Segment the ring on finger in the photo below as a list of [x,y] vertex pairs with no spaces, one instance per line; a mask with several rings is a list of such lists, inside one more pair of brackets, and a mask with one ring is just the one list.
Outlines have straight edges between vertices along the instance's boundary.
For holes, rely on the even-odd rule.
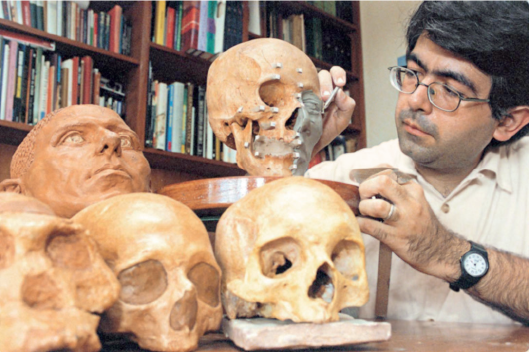
[[392,216],[394,215],[396,208],[394,204],[391,204],[391,207],[389,212],[387,216],[384,218],[383,219],[384,222],[391,219]]

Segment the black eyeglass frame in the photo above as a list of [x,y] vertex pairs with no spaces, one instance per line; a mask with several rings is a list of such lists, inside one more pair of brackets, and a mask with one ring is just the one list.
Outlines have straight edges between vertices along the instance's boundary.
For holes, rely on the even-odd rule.
[[[469,98],[465,97],[459,92],[454,88],[441,82],[434,82],[427,84],[420,82],[416,72],[412,70],[405,67],[399,66],[387,67],[390,72],[390,82],[394,88],[401,92],[405,94],[413,94],[417,89],[421,85],[427,87],[427,92],[428,98],[431,104],[437,108],[443,111],[448,112],[452,112],[456,111],[459,107],[462,101],[484,102],[489,103],[491,99]],[[445,109],[438,106],[434,103],[432,97],[431,99],[430,86],[433,84],[438,84],[444,86],[458,95],[459,100],[455,108],[451,110]],[[400,69],[405,70],[412,73],[416,79],[417,83],[415,89],[411,92],[407,92],[403,91],[397,87],[393,83],[392,77],[393,73],[396,69]]]

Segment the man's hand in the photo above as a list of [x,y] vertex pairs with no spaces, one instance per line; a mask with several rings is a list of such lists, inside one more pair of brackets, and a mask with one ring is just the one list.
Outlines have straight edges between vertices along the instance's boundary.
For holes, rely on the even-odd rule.
[[[323,119],[323,134],[313,150],[313,156],[330,143],[350,124],[355,105],[355,101],[350,97],[346,95],[341,88],[335,97],[334,102],[326,109]],[[342,87],[346,84],[346,73],[341,67],[335,66],[328,71],[324,70],[319,72],[320,87],[322,99],[325,103],[329,98],[335,86]]]
[[[450,232],[441,225],[426,199],[422,187],[415,182],[411,181],[401,185],[396,182],[396,178],[391,176],[391,171],[387,170],[374,177],[368,179],[360,185],[359,190],[361,200],[359,206],[360,213],[371,218],[358,217],[358,221],[361,231],[371,235],[387,245],[403,260],[419,271],[452,282],[458,279],[461,274],[459,260],[462,255],[470,249],[470,244],[465,240]],[[392,203],[395,207],[392,215],[383,222],[375,219],[386,219],[391,212]],[[371,197],[381,195],[384,199],[373,199]]]

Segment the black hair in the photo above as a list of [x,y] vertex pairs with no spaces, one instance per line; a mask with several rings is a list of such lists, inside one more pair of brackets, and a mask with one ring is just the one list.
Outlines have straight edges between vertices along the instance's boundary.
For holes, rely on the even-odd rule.
[[[407,56],[413,50],[420,35],[425,33],[429,39],[441,47],[474,64],[479,69],[492,77],[492,86],[489,98],[493,118],[500,120],[508,114],[509,109],[518,106],[529,105],[529,4],[525,1],[425,1],[418,8],[410,20],[407,32]],[[529,131],[528,124],[508,141],[503,143],[493,140],[491,144],[498,145],[512,142],[526,135]]]

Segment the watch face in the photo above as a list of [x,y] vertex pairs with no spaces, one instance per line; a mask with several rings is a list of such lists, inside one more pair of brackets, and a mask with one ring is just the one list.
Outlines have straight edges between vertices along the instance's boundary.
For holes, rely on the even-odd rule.
[[481,276],[487,271],[488,267],[486,262],[484,258],[479,254],[475,253],[472,253],[466,257],[464,261],[464,267],[468,274],[472,276],[477,277]]

